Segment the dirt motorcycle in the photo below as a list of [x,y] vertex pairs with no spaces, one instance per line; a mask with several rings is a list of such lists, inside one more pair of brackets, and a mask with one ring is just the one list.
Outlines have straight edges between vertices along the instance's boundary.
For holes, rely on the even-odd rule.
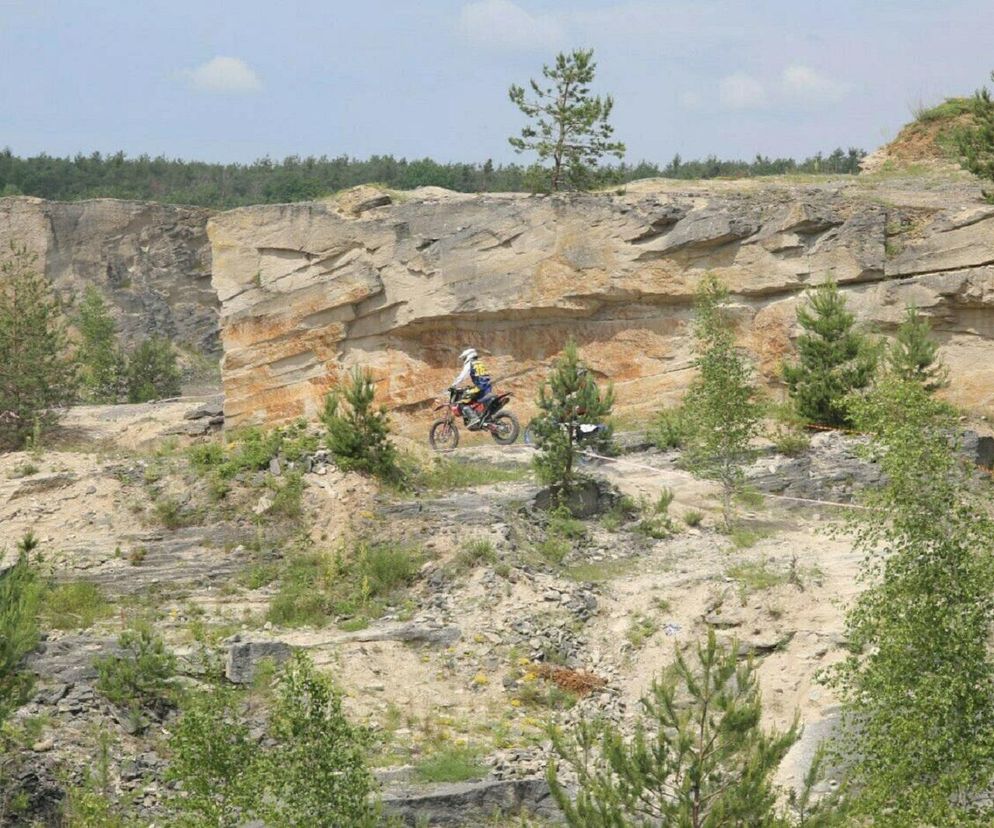
[[[568,430],[572,432],[572,442],[577,445],[588,444],[596,444],[598,437],[607,431],[607,425],[591,422],[584,422],[585,411],[577,408],[574,419],[567,421],[560,421],[556,424],[564,432]],[[541,439],[536,428],[539,418],[533,418],[526,427],[523,436],[523,443],[540,447]]]
[[445,410],[446,414],[432,422],[429,433],[429,443],[436,451],[451,450],[457,448],[459,441],[459,433],[456,421],[460,419],[469,431],[488,431],[496,443],[503,445],[511,445],[517,439],[520,429],[517,419],[511,412],[503,410],[512,394],[497,394],[487,403],[478,402],[473,399],[471,389],[450,388],[448,402],[440,402],[435,406],[434,411]]

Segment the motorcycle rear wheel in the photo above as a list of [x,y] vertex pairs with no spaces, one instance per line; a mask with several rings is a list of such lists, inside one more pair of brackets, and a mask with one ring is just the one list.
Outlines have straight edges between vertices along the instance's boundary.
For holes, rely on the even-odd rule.
[[429,433],[429,442],[432,448],[437,451],[449,451],[453,450],[458,446],[459,440],[459,433],[457,427],[451,419],[441,418],[432,423]]
[[494,416],[491,422],[493,427],[491,434],[495,442],[501,445],[509,445],[514,443],[518,436],[520,431],[519,423],[513,414],[509,412],[501,412]]

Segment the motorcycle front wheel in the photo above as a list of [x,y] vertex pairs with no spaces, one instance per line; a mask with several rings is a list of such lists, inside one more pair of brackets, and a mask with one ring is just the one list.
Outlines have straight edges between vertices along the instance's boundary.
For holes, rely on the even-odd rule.
[[520,426],[514,415],[509,412],[502,412],[494,416],[492,422],[491,434],[495,442],[501,445],[509,445],[514,443],[518,436],[520,430]]
[[429,435],[429,442],[432,448],[437,451],[449,451],[453,450],[458,446],[459,440],[459,432],[452,419],[442,418],[433,422],[430,428]]

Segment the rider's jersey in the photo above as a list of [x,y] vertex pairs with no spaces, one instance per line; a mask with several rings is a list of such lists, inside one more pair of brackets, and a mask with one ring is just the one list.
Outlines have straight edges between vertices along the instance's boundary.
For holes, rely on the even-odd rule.
[[479,391],[481,396],[490,393],[492,389],[492,380],[483,363],[479,360],[473,360],[466,364],[458,376],[452,383],[453,387],[457,386],[469,378]]

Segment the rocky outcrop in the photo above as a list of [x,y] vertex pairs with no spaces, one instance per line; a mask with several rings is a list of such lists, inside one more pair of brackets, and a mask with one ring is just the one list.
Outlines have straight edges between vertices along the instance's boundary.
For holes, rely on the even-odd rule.
[[639,182],[622,195],[519,196],[416,193],[395,204],[367,193],[344,206],[328,203],[251,207],[214,216],[207,226],[213,249],[213,280],[221,305],[226,422],[275,422],[316,412],[325,391],[355,365],[373,372],[381,399],[398,411],[420,408],[452,380],[458,352],[469,344],[481,349],[501,386],[531,398],[552,359],[572,336],[597,374],[615,383],[620,408],[653,406],[683,390],[692,373],[689,330],[694,289],[704,272],[713,271],[732,288],[739,340],[755,355],[764,378],[775,382],[779,363],[791,352],[796,304],[805,288],[831,278],[843,285],[860,320],[886,333],[900,321],[905,303],[915,302],[931,320],[952,374],[951,398],[978,408],[994,402],[994,207],[982,203],[974,187],[957,183],[929,190],[904,182],[872,186],[856,181],[805,186],[749,182]]
[[7,251],[10,241],[25,245],[38,256],[38,263],[67,307],[74,308],[87,285],[97,286],[110,304],[124,340],[131,343],[154,334],[209,354],[219,351],[216,296],[210,284],[210,252],[205,228],[210,212],[206,209],[107,199],[66,203],[23,197],[0,199],[0,252]]

